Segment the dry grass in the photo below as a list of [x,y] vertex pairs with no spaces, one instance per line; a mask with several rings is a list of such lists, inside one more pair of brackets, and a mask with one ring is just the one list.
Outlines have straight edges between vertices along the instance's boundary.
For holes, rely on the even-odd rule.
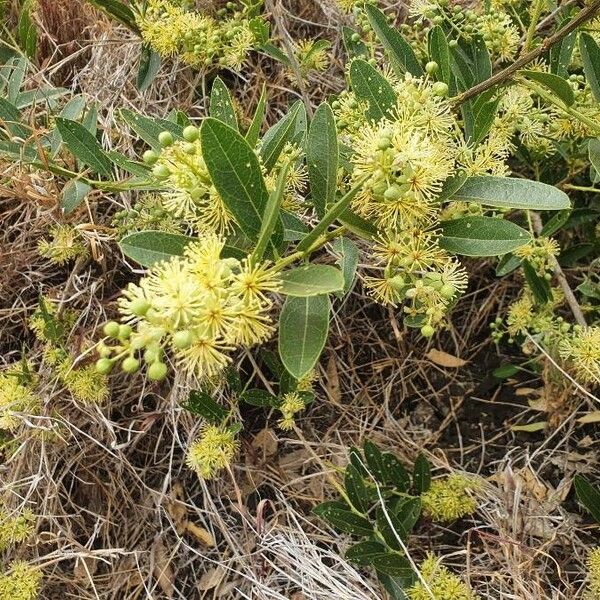
[[[337,310],[317,381],[317,399],[289,435],[278,431],[262,411],[242,408],[246,425],[238,464],[216,481],[200,482],[184,465],[185,449],[199,431],[199,421],[179,405],[189,390],[180,382],[145,388],[141,378],[113,378],[110,400],[103,406],[81,405],[52,383],[51,368],[41,362],[39,375],[44,412],[30,418],[27,434],[16,441],[16,453],[6,452],[0,469],[2,496],[12,508],[29,507],[41,516],[31,543],[4,559],[27,558],[44,568],[43,599],[105,600],[226,598],[359,600],[383,597],[371,572],[356,570],[339,557],[349,540],[336,535],[309,513],[312,507],[335,494],[329,482],[347,462],[347,446],[371,439],[410,463],[423,451],[440,475],[462,470],[482,475],[488,480],[477,514],[448,528],[426,522],[409,546],[417,563],[429,549],[439,554],[486,599],[581,599],[584,578],[583,559],[598,530],[582,524],[570,491],[574,471],[597,473],[597,449],[593,428],[577,425],[577,409],[560,412],[553,431],[534,434],[513,433],[509,426],[541,419],[527,402],[545,383],[535,372],[501,384],[488,374],[501,362],[487,335],[488,324],[518,291],[518,282],[494,280],[490,265],[473,266],[472,290],[454,312],[452,329],[429,343],[403,330],[399,314],[372,306],[359,287]],[[114,211],[132,205],[135,195],[97,196],[70,219],[82,229],[95,252],[75,269],[54,267],[38,255],[37,244],[51,223],[63,220],[57,207],[61,183],[6,166],[0,185],[1,264],[0,346],[4,365],[17,361],[24,346],[33,362],[41,361],[41,350],[26,327],[41,292],[81,312],[72,336],[74,345],[114,312],[114,297],[122,283],[135,277],[121,263],[107,226]],[[196,116],[205,113],[207,79],[177,64],[166,64],[151,88],[141,95],[133,86],[139,45],[129,33],[75,3],[42,1],[39,16],[47,31],[41,76],[58,85],[65,83],[99,104],[101,124],[107,132],[118,125],[117,109],[125,105],[161,117],[176,107]],[[270,119],[272,123],[298,95],[286,74],[268,58],[254,57],[245,75],[228,78],[242,107],[250,113],[265,82],[269,87]],[[294,35],[322,35],[333,41],[336,57],[341,55],[338,28],[341,17],[333,3],[296,0],[283,9],[283,26]],[[342,62],[337,59],[326,73],[310,79],[309,96],[313,103],[342,88]],[[426,356],[433,347],[467,360],[461,368],[441,367]],[[106,145],[132,154],[135,140],[127,135],[105,136]],[[270,376],[242,355],[238,366],[259,380]],[[565,400],[584,410],[589,401],[570,390]],[[75,29],[59,27],[66,19]]]

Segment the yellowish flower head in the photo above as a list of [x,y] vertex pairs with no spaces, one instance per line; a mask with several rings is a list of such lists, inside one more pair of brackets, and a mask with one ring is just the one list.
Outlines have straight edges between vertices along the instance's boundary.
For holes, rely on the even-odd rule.
[[28,415],[37,414],[40,409],[40,401],[28,385],[21,383],[15,373],[7,372],[0,374],[0,429],[8,430],[12,432],[16,431],[23,419],[27,419]]
[[207,425],[203,431],[201,436],[189,447],[186,460],[188,467],[196,472],[198,476],[204,479],[210,479],[220,470],[229,466],[235,455],[239,447],[239,443],[234,432],[230,428]]
[[39,242],[38,249],[41,255],[47,258],[52,262],[58,265],[62,265],[78,258],[86,258],[88,255],[88,249],[80,233],[72,225],[62,224],[51,227],[50,232],[50,240],[44,239]]
[[15,562],[10,566],[10,570],[6,573],[0,574],[0,600],[35,600],[38,596],[40,583],[42,578],[42,574],[41,570],[25,562]]
[[588,554],[587,560],[588,576],[588,586],[589,600],[600,598],[600,546],[591,550]]
[[578,327],[573,329],[572,333],[564,338],[560,343],[560,353],[562,358],[568,361],[572,368],[577,379],[582,382],[596,385],[600,384],[600,327],[591,326],[583,328]]
[[295,418],[298,413],[304,410],[306,406],[299,393],[295,392],[291,392],[284,395],[279,408],[282,414],[282,418],[278,422],[279,427],[284,430],[292,430],[295,424]]
[[34,513],[28,509],[16,513],[4,508],[0,508],[0,552],[11,546],[26,541],[31,535],[34,529],[36,518]]
[[477,509],[478,503],[472,492],[480,488],[481,484],[477,479],[459,474],[453,474],[446,478],[433,481],[429,490],[421,495],[422,506],[425,514],[435,521],[449,522],[471,514]]

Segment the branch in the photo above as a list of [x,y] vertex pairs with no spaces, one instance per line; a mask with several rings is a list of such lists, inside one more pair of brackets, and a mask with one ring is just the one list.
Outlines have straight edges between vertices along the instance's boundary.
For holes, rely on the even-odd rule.
[[559,42],[584,23],[592,19],[600,10],[600,0],[597,0],[589,6],[581,10],[578,15],[557,32],[544,40],[541,45],[519,58],[513,63],[486,80],[474,86],[468,90],[460,94],[453,99],[454,105],[459,105],[463,103],[467,100],[480,94],[488,89],[497,85],[509,79],[519,70],[537,58],[549,51],[549,49]]

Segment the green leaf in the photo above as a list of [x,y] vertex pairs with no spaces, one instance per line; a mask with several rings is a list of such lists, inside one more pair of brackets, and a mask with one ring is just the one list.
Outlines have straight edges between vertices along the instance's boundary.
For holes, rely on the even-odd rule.
[[600,47],[593,37],[588,33],[581,31],[579,41],[579,46],[585,74],[588,83],[597,102],[600,102]]
[[264,53],[278,61],[288,67],[291,67],[291,63],[289,58],[286,53],[276,46],[269,42],[267,42],[260,45],[260,50]]
[[[550,60],[550,72],[559,76],[564,77],[568,77],[568,69],[570,65],[577,36],[577,31],[575,30],[551,47],[549,54]],[[566,18],[559,22],[555,29],[557,31],[563,28],[572,19]]]
[[528,79],[540,83],[566,104],[567,106],[571,106],[575,101],[573,89],[565,79],[555,74],[540,71],[526,70],[519,72]]
[[345,553],[345,559],[359,566],[369,566],[373,564],[373,560],[379,556],[386,554],[387,551],[385,546],[379,542],[367,540],[369,541],[365,541],[359,542],[351,546]]
[[341,532],[358,536],[366,536],[373,534],[373,527],[369,520],[354,513],[346,509],[340,508],[340,503],[336,502],[325,502],[314,508],[313,512],[328,522]]
[[372,477],[374,477],[379,483],[384,484],[386,480],[385,472],[385,468],[383,460],[383,455],[377,446],[369,440],[366,440],[363,445],[363,450],[368,469]]
[[263,137],[260,149],[260,154],[267,172],[273,168],[286,143],[293,139],[298,121],[305,113],[304,106],[300,100],[294,104],[286,115],[279,121],[269,129]]
[[95,137],[82,124],[60,117],[56,117],[56,125],[64,143],[75,157],[98,173],[106,176],[110,176],[112,171],[111,162],[105,154],[100,144]]
[[523,270],[525,278],[534,296],[536,303],[540,305],[546,304],[552,297],[552,294],[550,284],[545,278],[540,277],[533,266],[527,261],[523,261]]
[[437,25],[430,30],[428,40],[428,48],[430,61],[434,61],[438,64],[439,70],[437,74],[437,79],[444,82],[451,87],[452,81],[452,76],[450,52],[446,36],[441,26]]
[[280,276],[282,283],[280,292],[289,296],[300,297],[305,297],[321,295],[342,290],[344,285],[344,279],[341,271],[333,266],[317,264],[311,264],[283,272]]
[[25,140],[31,136],[31,129],[27,126],[21,123],[21,114],[17,107],[4,98],[0,97],[0,127],[4,127],[11,137],[17,137]]
[[284,226],[284,241],[297,241],[303,238],[308,232],[308,228],[304,222],[298,217],[295,214],[282,210],[280,215]]
[[217,190],[243,232],[252,240],[256,240],[261,230],[263,214],[269,197],[262,174],[257,156],[243,137],[235,130],[214,118],[210,117],[203,121],[200,133],[204,159],[211,178]]
[[526,230],[511,222],[506,220],[489,217],[474,216],[441,222],[441,231],[442,235],[439,240],[440,247],[452,253],[468,256],[498,256],[508,253],[525,244],[532,238]]
[[161,56],[148,45],[144,44],[140,53],[139,65],[136,84],[140,92],[143,92],[148,89],[154,80],[161,66]]
[[133,161],[129,159],[121,153],[116,151],[108,151],[104,153],[114,164],[125,171],[143,179],[148,180],[150,176],[150,168],[144,163]]
[[395,577],[379,572],[377,574],[380,582],[388,594],[391,600],[407,600],[408,597],[405,592],[408,588],[412,587],[417,580],[413,571],[409,576]]
[[410,532],[406,530],[402,521],[391,509],[389,506],[385,507],[379,506],[376,511],[376,521],[378,532],[380,533],[388,547],[394,550],[402,550],[403,544],[407,539]]
[[600,175],[600,139],[590,139],[588,145],[588,154],[590,162],[596,173],[596,174]]
[[389,114],[396,102],[396,94],[390,83],[374,68],[367,62],[362,59],[356,59],[351,63],[350,70],[350,79],[353,90],[359,99],[368,102],[369,107],[365,114],[370,120],[378,121]]
[[347,210],[340,215],[339,220],[348,230],[364,240],[371,240],[378,235],[378,229],[373,223],[357,215],[353,211]]
[[411,481],[410,476],[403,465],[395,455],[385,451],[382,455],[382,467],[385,483],[394,486],[398,491],[406,493],[410,489]]
[[317,362],[325,345],[329,329],[330,303],[328,295],[299,298],[295,297],[288,297],[285,302],[280,315],[278,344],[280,357],[287,371],[297,379],[300,379],[312,370]]
[[413,485],[417,494],[422,494],[428,491],[431,485],[431,468],[429,463],[423,454],[419,454],[414,464],[413,471]]
[[209,113],[211,117],[213,117],[226,124],[237,131],[239,128],[234,106],[228,89],[220,77],[217,76],[213,83],[211,91]]
[[358,265],[359,255],[358,247],[350,238],[342,237],[334,240],[332,245],[333,249],[339,256],[338,263],[342,271],[344,282],[342,293],[347,293],[351,288],[354,282]]
[[475,147],[487,136],[495,120],[500,100],[500,98],[496,98],[487,102],[486,102],[474,109],[473,114],[473,132],[468,141],[471,146]]
[[394,513],[400,522],[405,533],[406,539],[408,539],[421,514],[421,499],[417,497],[402,497],[397,499],[396,503],[393,508]]
[[397,553],[389,552],[387,553],[373,558],[372,565],[379,573],[395,577],[410,577],[413,572],[409,560]]
[[369,54],[369,49],[362,39],[353,39],[357,33],[354,29],[346,26],[342,26],[342,37],[344,46],[349,58],[358,58],[356,57],[368,58]]
[[125,4],[117,0],[87,0],[93,5],[107,13],[110,16],[123,24],[138,34],[139,30],[136,23],[135,15],[131,9]]
[[322,103],[317,109],[310,125],[306,150],[306,156],[310,185],[311,196],[318,216],[322,218],[325,213],[327,205],[334,202],[337,186],[337,177],[339,153],[335,121],[331,107],[326,103]]
[[417,77],[424,75],[423,70],[415,53],[411,46],[402,36],[399,31],[390,26],[385,15],[377,8],[373,4],[365,3],[364,8],[372,28],[383,46],[391,61],[392,66],[399,77],[403,77],[406,71]]
[[557,232],[565,225],[569,218],[571,214],[571,209],[567,209],[557,213],[550,219],[545,223],[540,234],[542,236],[551,236]]
[[91,186],[84,182],[77,180],[72,180],[67,182],[63,189],[60,204],[64,215],[68,215],[74,211],[83,201],[88,194],[92,190]]
[[263,408],[270,408],[277,407],[279,403],[277,398],[265,390],[259,389],[251,389],[241,393],[240,399],[251,405]]
[[145,267],[150,267],[156,263],[161,261],[168,260],[174,256],[182,256],[187,245],[197,239],[187,236],[159,231],[148,230],[130,234],[125,237],[118,243],[124,255]]
[[519,367],[515,365],[511,364],[504,364],[492,371],[493,376],[498,379],[507,379],[513,376],[519,372]]
[[570,202],[568,196],[556,187],[544,183],[523,179],[485,175],[469,177],[455,194],[452,199],[479,203],[483,205],[496,207],[532,210],[562,210],[570,207]]
[[126,109],[121,109],[120,114],[123,119],[135,133],[147,143],[155,150],[161,150],[161,145],[158,140],[159,135],[164,131],[169,131],[176,139],[183,140],[182,134],[183,128],[176,123],[165,119],[156,119],[147,117],[139,113]]
[[600,524],[600,490],[592,486],[583,476],[578,474],[574,478],[574,483],[576,494],[579,500],[585,507],[596,521]]
[[245,138],[249,145],[253,148],[255,147],[258,141],[264,118],[266,109],[266,86],[263,84],[257,107],[251,123],[245,135]]
[[351,464],[346,467],[345,474],[344,485],[348,498],[356,510],[362,513],[366,513],[368,509],[368,493],[361,473]]
[[209,422],[215,425],[221,425],[228,416],[230,411],[218,403],[206,392],[199,390],[192,390],[189,395],[188,400],[182,404],[182,407],[196,415],[201,416]]
[[495,272],[496,276],[503,277],[507,275],[512,272],[520,266],[522,262],[522,259],[516,256],[511,253],[508,253],[501,258],[498,263]]
[[547,425],[547,421],[539,421],[531,423],[522,425],[511,425],[511,431],[519,432],[534,433],[546,429]]
[[17,36],[21,47],[25,54],[30,58],[35,57],[37,46],[37,30],[31,14],[36,8],[35,0],[24,0],[20,8],[19,17],[17,28]]

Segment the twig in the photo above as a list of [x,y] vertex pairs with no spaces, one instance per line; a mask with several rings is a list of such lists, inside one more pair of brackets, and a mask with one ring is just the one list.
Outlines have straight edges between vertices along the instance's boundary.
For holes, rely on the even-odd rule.
[[[562,289],[566,300],[578,324],[586,328],[587,324],[581,308],[576,298],[556,257],[551,258],[552,267]],[[542,222],[539,214],[532,211],[530,214],[534,230],[537,235],[540,235],[543,228]]]
[[539,46],[521,57],[504,69],[486,80],[476,85],[455,97],[453,101],[455,105],[459,105],[467,100],[480,94],[488,89],[509,79],[519,70],[537,58],[549,51],[550,48],[559,42],[585,22],[591,20],[600,9],[600,0],[597,0],[589,6],[581,10],[581,12],[561,29],[549,37]]

